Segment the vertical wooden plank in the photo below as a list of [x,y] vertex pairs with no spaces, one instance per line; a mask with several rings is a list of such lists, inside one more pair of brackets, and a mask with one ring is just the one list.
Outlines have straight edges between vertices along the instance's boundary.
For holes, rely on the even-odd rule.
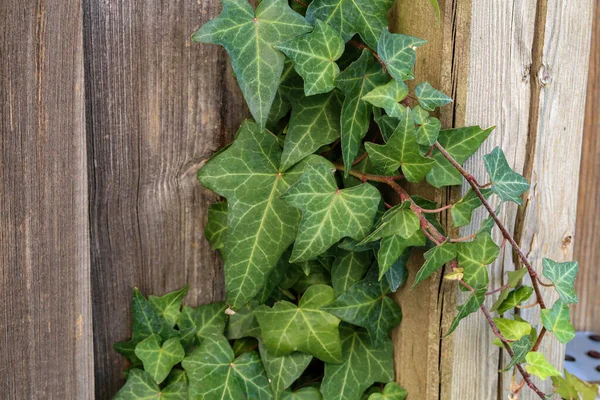
[[125,364],[124,359],[112,350],[112,344],[129,337],[131,326],[129,308],[132,287],[139,286],[144,293],[161,293],[190,284],[189,304],[199,304],[221,299],[223,295],[222,275],[219,260],[203,237],[206,209],[215,196],[200,188],[195,177],[200,165],[217,149],[227,143],[247,113],[232,77],[227,54],[217,46],[190,44],[190,36],[200,25],[218,14],[221,8],[218,0],[203,1],[183,0],[116,1],[84,0],[84,31],[88,129],[90,160],[90,179],[94,325],[95,334],[96,398],[109,398],[122,386],[121,371]]
[[0,130],[0,292],[3,298],[0,313],[0,391],[4,399],[93,399],[93,370],[87,194],[81,3],[74,0],[48,2],[43,0],[5,0],[0,3]]
[[575,328],[579,330],[588,330],[600,332],[600,297],[597,292],[600,280],[600,270],[597,266],[600,255],[600,217],[600,152],[600,0],[596,0],[596,5],[591,52],[586,105],[586,111],[582,155],[575,242],[575,259],[579,261],[580,271],[576,286],[580,301],[573,309],[573,316]]

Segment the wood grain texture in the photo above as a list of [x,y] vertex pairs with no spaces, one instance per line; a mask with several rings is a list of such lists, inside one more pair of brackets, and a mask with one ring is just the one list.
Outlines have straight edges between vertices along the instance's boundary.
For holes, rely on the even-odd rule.
[[598,294],[600,282],[600,269],[597,264],[600,257],[600,111],[600,0],[596,0],[596,4],[591,52],[586,105],[586,111],[583,142],[577,217],[575,241],[575,259],[579,261],[580,268],[576,288],[580,300],[573,310],[573,321],[576,329],[600,332],[600,298]]
[[81,1],[69,0],[54,2],[27,0],[3,0],[0,4],[0,135],[0,290],[2,301],[0,312],[0,390],[2,399],[93,399],[93,361],[87,195],[82,24]]
[[221,8],[219,0],[201,1],[182,0],[118,1],[84,0],[84,28],[86,87],[89,155],[91,242],[95,343],[96,399],[108,399],[122,386],[121,372],[126,362],[111,348],[114,342],[126,339],[131,335],[130,299],[132,287],[137,286],[146,294],[159,294],[190,284],[187,302],[192,305],[223,299],[222,265],[203,236],[207,207],[216,197],[200,187],[196,180],[196,172],[204,161],[230,140],[247,112],[231,73],[227,54],[217,46],[190,43],[191,34],[202,24],[217,15]]

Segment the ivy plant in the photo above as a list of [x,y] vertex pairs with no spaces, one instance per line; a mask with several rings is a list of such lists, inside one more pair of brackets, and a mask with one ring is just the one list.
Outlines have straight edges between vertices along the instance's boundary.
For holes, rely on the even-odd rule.
[[[480,184],[463,166],[493,131],[478,126],[443,128],[435,113],[453,100],[427,82],[412,83],[418,50],[426,40],[388,31],[387,18],[393,0],[261,0],[255,8],[246,0],[222,0],[223,12],[192,35],[195,42],[221,44],[229,53],[235,75],[253,118],[243,123],[231,144],[214,155],[198,172],[199,183],[221,196],[223,200],[210,206],[205,236],[224,261],[226,301],[197,307],[181,306],[187,288],[159,297],[145,297],[136,289],[133,294],[133,339],[114,345],[133,365],[126,372],[127,381],[116,399],[211,399],[403,400],[408,393],[394,381],[393,344],[389,335],[403,320],[400,305],[389,296],[408,281],[407,262],[413,252],[424,252],[419,271],[414,275],[412,287],[429,284],[432,275],[444,269],[447,285],[455,285],[469,294],[465,303],[459,306],[446,336],[452,333],[463,319],[480,312],[510,359],[504,369],[521,375],[509,394],[515,399],[526,386],[543,400],[552,394],[541,391],[531,377],[552,378],[558,395],[587,398],[591,388],[568,373],[565,379],[540,351],[542,340],[551,333],[563,344],[574,337],[568,306],[577,302],[574,285],[578,264],[544,259],[542,278],[505,227],[492,203],[512,202],[520,205],[529,185],[524,177],[513,171],[499,147],[483,157],[490,183]],[[406,191],[404,182],[427,182],[435,188],[461,185],[465,180],[471,188],[456,204],[440,205]],[[496,260],[503,246],[511,246],[518,259],[517,271],[508,272],[505,285],[491,288],[488,267]],[[455,228],[469,225],[474,211],[482,206],[490,214],[477,233],[463,238],[444,231],[440,216],[448,212]],[[541,308],[541,321],[526,321],[510,310],[533,306]],[[542,290],[557,290],[559,299],[552,305],[546,305]],[[501,245],[494,241],[493,229],[503,236]],[[496,303],[489,309],[485,299],[494,297]],[[521,283],[528,274],[531,287]],[[439,17],[438,1],[431,1]]]

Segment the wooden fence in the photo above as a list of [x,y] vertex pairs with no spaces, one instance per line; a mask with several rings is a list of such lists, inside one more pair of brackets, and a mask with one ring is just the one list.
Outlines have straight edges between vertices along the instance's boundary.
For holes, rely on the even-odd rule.
[[[190,44],[190,33],[220,12],[218,0],[3,0],[0,5],[0,253],[0,391],[6,399],[108,399],[120,388],[125,360],[111,349],[112,344],[130,336],[130,290],[137,285],[143,292],[158,294],[190,284],[190,305],[223,299],[221,262],[202,236],[207,206],[216,197],[196,184],[195,171],[217,149],[226,143],[248,113],[232,75],[226,53],[216,46]],[[506,208],[504,218],[537,266],[541,256],[571,260],[574,244],[582,262],[582,304],[575,313],[578,327],[600,329],[597,260],[600,202],[599,45],[595,42],[585,139],[583,129],[590,37],[594,0],[441,0],[442,20],[436,25],[428,1],[399,0],[394,15],[396,29],[429,40],[419,55],[417,75],[452,95],[457,101],[440,115],[445,126],[462,123],[498,126],[482,151],[501,145],[514,166],[534,184],[524,209]],[[405,314],[403,325],[395,334],[397,379],[408,388],[412,399],[501,399],[507,381],[496,373],[501,357],[482,318],[473,317],[450,339],[439,340],[455,311],[456,293],[438,279],[414,292],[402,291],[397,295]],[[503,271],[514,269],[513,256],[508,249],[492,269],[492,283],[498,283]],[[585,140],[579,220],[575,226],[581,142]],[[425,192],[420,186],[410,188],[442,201],[458,196],[459,192]],[[544,350],[560,363],[563,348],[550,341]],[[467,166],[478,175],[482,173],[480,155]]]

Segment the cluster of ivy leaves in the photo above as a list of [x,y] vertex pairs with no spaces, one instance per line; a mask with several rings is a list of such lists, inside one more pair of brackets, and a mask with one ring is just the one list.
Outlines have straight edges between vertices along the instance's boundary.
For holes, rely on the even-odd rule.
[[[408,273],[405,265],[413,250],[426,251],[413,287],[455,259],[458,266],[447,277],[465,282],[472,291],[467,301],[459,307],[448,335],[469,315],[479,310],[489,290],[488,265],[494,262],[501,250],[492,238],[493,219],[486,220],[472,241],[437,243],[423,232],[423,219],[443,233],[435,213],[417,214],[414,209],[436,209],[439,205],[415,195],[392,207],[387,205],[384,184],[356,178],[356,172],[393,179],[400,174],[409,182],[425,181],[437,188],[463,184],[463,176],[435,145],[440,145],[460,165],[472,156],[493,130],[476,127],[443,129],[434,112],[452,100],[426,82],[408,86],[422,39],[388,32],[387,16],[394,0],[261,0],[255,10],[246,0],[222,0],[223,12],[194,33],[193,41],[220,44],[228,51],[240,87],[254,119],[243,123],[232,144],[218,152],[198,173],[199,182],[225,199],[210,206],[206,237],[224,260],[227,301],[193,308],[180,305],[187,289],[147,299],[135,289],[133,299],[134,322],[132,340],[114,346],[133,363],[118,399],[206,399],[403,400],[408,393],[394,381],[393,345],[389,334],[403,319],[399,305],[388,296],[406,283]],[[515,356],[506,370],[520,364],[542,380],[552,376],[560,392],[578,391],[537,351],[531,351],[539,331],[529,322],[506,313],[531,298],[534,289],[521,283],[526,269],[508,273],[507,283],[492,308],[499,316],[493,320],[504,338],[510,340]],[[545,258],[542,275],[554,284],[561,298],[551,308],[542,312],[542,325],[563,344],[574,337],[568,306],[578,301],[573,286],[578,266],[574,262],[558,263]],[[501,149],[497,148],[483,158],[492,185],[481,190],[483,197],[521,204],[521,196],[530,187],[525,179],[511,169]],[[455,227],[467,226],[482,200],[471,190],[449,210]]]

